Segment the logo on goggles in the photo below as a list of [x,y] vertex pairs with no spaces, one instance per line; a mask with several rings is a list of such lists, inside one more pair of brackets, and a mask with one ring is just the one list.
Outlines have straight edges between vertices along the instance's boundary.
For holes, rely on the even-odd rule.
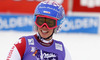
[[39,27],[41,28],[42,27],[45,25],[48,29],[52,29],[57,27],[57,19],[52,17],[41,15],[37,15],[36,17],[35,24]]

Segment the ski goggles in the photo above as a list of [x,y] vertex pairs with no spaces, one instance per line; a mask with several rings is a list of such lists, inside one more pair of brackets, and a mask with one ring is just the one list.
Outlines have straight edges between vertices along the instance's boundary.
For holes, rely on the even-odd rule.
[[57,27],[57,19],[52,17],[41,15],[37,15],[36,18],[35,23],[38,27],[42,28],[40,27],[43,27],[45,24],[48,29],[52,29]]

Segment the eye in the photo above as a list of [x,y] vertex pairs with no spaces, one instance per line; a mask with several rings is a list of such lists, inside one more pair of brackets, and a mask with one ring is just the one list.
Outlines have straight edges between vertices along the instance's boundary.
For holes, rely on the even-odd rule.
[[54,26],[54,21],[49,21],[48,24],[52,26],[53,24]]
[[55,26],[56,21],[52,19],[46,19],[46,23],[47,23],[49,27],[51,27]]
[[37,24],[41,25],[45,22],[45,18],[41,17],[38,17],[37,20]]

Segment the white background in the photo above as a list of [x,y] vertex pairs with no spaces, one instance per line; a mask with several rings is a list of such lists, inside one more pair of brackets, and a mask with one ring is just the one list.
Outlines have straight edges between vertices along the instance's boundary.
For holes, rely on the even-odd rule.
[[[58,34],[54,34],[53,38],[57,40],[59,40],[63,42],[69,51],[71,55],[72,59],[73,60],[100,60],[100,35],[94,34],[84,34],[80,33],[76,34],[70,34],[66,33],[62,34],[60,33]],[[19,38],[23,36],[33,35],[36,33],[32,32],[25,32],[27,33],[23,32],[17,32],[9,31],[11,32],[1,31],[0,34],[0,60],[6,60],[7,55],[9,51],[12,46],[18,39]]]

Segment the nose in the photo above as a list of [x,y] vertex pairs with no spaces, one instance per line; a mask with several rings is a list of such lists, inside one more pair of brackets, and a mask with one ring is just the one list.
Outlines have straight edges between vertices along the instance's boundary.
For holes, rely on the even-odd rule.
[[46,24],[45,26],[44,24],[42,28],[47,28]]

